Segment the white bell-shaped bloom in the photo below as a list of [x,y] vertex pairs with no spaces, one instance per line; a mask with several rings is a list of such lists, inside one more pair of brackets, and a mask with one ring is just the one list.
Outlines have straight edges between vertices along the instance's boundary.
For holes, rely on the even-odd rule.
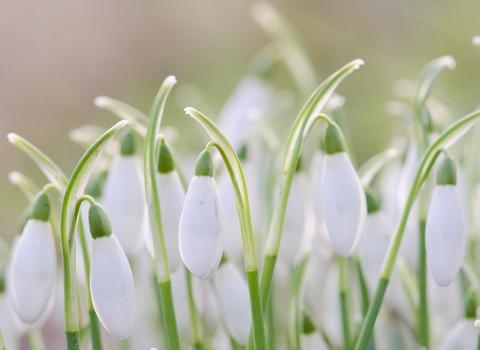
[[220,266],[214,277],[214,287],[217,293],[219,303],[225,326],[228,333],[232,336],[235,341],[242,345],[247,345],[251,327],[251,311],[248,286],[246,279],[235,265],[229,261]]
[[101,206],[97,204],[93,204],[90,208],[89,215],[89,225],[93,239],[90,279],[90,285],[92,300],[95,310],[100,321],[106,330],[118,339],[126,339],[130,334],[133,327],[135,312],[135,290],[132,272],[126,256],[117,238],[111,233],[112,231],[108,216]]
[[381,211],[376,211],[367,215],[364,233],[361,242],[360,242],[358,254],[363,273],[368,287],[370,291],[374,291],[376,287],[380,273],[381,268],[385,255],[387,251],[390,239],[390,226],[385,214]]
[[304,186],[306,181],[305,174],[303,173],[296,173],[293,178],[285,214],[283,228],[282,239],[278,256],[279,260],[288,266],[292,267],[299,252],[301,242],[304,234],[306,215]]
[[106,179],[103,198],[101,203],[109,215],[112,226],[116,236],[126,254],[132,255],[138,252],[142,245],[143,239],[141,232],[143,221],[145,206],[144,190],[142,180],[137,165],[135,155],[118,155],[114,160]]
[[219,114],[218,121],[218,125],[230,142],[233,148],[237,150],[246,139],[247,134],[252,131],[255,124],[248,116],[251,111],[255,111],[261,115],[269,115],[272,103],[273,95],[272,89],[268,82],[256,76],[250,75],[242,79],[232,94],[226,102]]
[[8,286],[11,299],[13,303],[13,307],[21,321],[28,324],[33,324],[39,320],[45,312],[54,289],[56,273],[56,258],[54,238],[50,223],[46,221],[35,219],[29,219],[25,226],[23,232],[13,253],[9,271]]
[[463,319],[458,321],[454,327],[449,331],[441,345],[438,348],[438,350],[455,350],[459,349],[464,350],[473,350],[477,349],[478,335],[478,329],[474,325],[474,319]]
[[[175,272],[181,265],[181,261],[178,242],[179,223],[185,197],[185,193],[179,175],[175,170],[167,173],[157,173],[158,194],[161,210],[162,226],[163,234],[167,250],[169,265],[171,272]],[[144,227],[143,229],[146,246],[151,256],[155,256],[149,216],[147,208],[144,217]]]
[[332,154],[326,154],[324,159],[321,192],[322,197],[321,202],[321,216],[328,236],[333,246],[337,253],[345,257],[352,255],[360,240],[363,231],[366,214],[366,206],[365,195],[359,179],[348,156],[345,152],[339,152]]
[[426,227],[426,249],[431,272],[436,282],[440,286],[446,286],[450,284],[457,274],[462,265],[465,252],[466,238],[466,227],[464,215],[457,187],[453,185],[440,185],[435,188],[428,213]]
[[222,227],[222,211],[215,181],[212,176],[194,176],[189,186],[184,205],[180,219],[179,232],[179,248],[181,257],[184,263],[187,267],[197,278],[204,279],[210,278],[217,268],[220,262],[223,251],[224,237]]

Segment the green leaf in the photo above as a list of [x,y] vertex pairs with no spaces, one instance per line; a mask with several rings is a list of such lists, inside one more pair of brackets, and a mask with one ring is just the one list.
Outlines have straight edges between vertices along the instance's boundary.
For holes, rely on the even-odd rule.
[[85,188],[91,173],[97,161],[110,140],[129,122],[124,120],[114,125],[114,126],[105,132],[85,153],[78,163],[70,179],[66,188],[64,198],[62,204],[62,234],[67,231],[70,243],[72,245],[75,220],[73,220],[77,198],[79,198],[84,194]]
[[393,148],[389,148],[372,157],[363,164],[358,171],[358,175],[360,179],[363,186],[369,186],[371,182],[375,176],[388,162],[394,158],[399,155],[399,151]]
[[131,106],[123,102],[104,96],[98,96],[94,101],[94,103],[97,107],[108,110],[117,115],[120,119],[124,119],[130,122],[134,130],[142,136],[145,136],[147,133],[147,129],[149,122],[148,118],[145,114]]
[[7,135],[8,141],[24,152],[34,161],[44,174],[51,183],[58,188],[59,192],[63,193],[67,184],[67,177],[63,172],[52,160],[36,147],[32,144],[23,138],[16,134],[11,133]]
[[167,98],[176,81],[175,76],[168,76],[164,81],[158,92],[151,111],[145,138],[144,163],[145,188],[153,239],[158,279],[160,283],[170,281],[170,274],[166,249],[162,226],[160,206],[161,205],[158,199],[158,187],[156,181],[157,165],[158,159],[156,150],[157,148],[157,136],[159,132],[164,109]]

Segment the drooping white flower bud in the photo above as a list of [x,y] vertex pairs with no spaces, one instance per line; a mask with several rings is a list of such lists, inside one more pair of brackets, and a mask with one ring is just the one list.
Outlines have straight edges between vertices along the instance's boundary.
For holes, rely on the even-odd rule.
[[370,291],[374,291],[379,277],[382,264],[389,245],[391,230],[386,215],[380,210],[379,201],[375,192],[370,187],[365,190],[366,194],[368,213],[366,220],[365,229],[359,247],[359,259],[367,285]]
[[434,190],[427,218],[426,227],[426,248],[430,269],[435,280],[439,286],[447,286],[452,282],[462,265],[465,252],[466,238],[466,224],[460,198],[456,184],[456,171],[455,164],[451,158],[445,157],[439,167],[437,174],[437,185]]
[[46,194],[42,193],[36,198],[33,211],[23,230],[22,234],[13,253],[9,273],[9,290],[14,309],[21,321],[27,324],[32,324],[38,321],[46,311],[49,301],[54,289],[56,270],[56,259],[54,238],[50,223],[48,221],[50,213],[50,203]]
[[145,207],[144,191],[141,177],[138,169],[134,152],[134,142],[132,134],[127,134],[125,138],[122,142],[121,155],[114,158],[112,165],[105,181],[102,204],[110,218],[113,229],[117,238],[126,254],[132,255],[138,252],[142,245],[143,239],[141,232]]
[[235,341],[242,345],[247,345],[251,327],[251,311],[248,287],[246,279],[235,265],[229,261],[220,266],[214,277],[214,286],[217,293],[219,303],[227,331]]
[[99,204],[94,204],[90,207],[89,214],[89,223],[92,237],[93,237],[90,279],[90,287],[93,305],[100,321],[106,330],[118,339],[126,339],[132,331],[135,313],[135,290],[132,272],[126,256],[118,240],[112,233],[112,229],[107,214]]
[[321,191],[322,198],[320,206],[325,229],[332,244],[337,253],[345,257],[352,255],[360,240],[363,231],[365,219],[367,213],[365,195],[359,179],[348,156],[345,151],[343,136],[338,126],[332,124],[328,124],[323,138],[324,150],[326,154],[324,158]]
[[438,348],[438,350],[454,350],[458,349],[467,350],[473,350],[477,349],[478,329],[474,325],[474,319],[460,319],[455,325],[447,334],[444,340]]
[[[179,224],[181,214],[185,198],[185,192],[178,174],[175,169],[175,165],[171,149],[163,138],[160,147],[159,152],[158,171],[156,175],[156,179],[158,187],[158,194],[161,210],[162,228],[171,272],[177,271],[181,264],[178,242]],[[143,231],[147,248],[150,254],[154,257],[154,250],[149,218],[148,209],[144,216],[145,218]]]
[[204,280],[210,278],[217,268],[220,262],[223,252],[224,236],[222,228],[222,211],[215,181],[212,176],[213,174],[213,163],[211,154],[208,150],[204,150],[200,155],[197,161],[195,175],[189,186],[184,205],[180,219],[179,232],[179,246],[181,258],[186,266],[196,277]]

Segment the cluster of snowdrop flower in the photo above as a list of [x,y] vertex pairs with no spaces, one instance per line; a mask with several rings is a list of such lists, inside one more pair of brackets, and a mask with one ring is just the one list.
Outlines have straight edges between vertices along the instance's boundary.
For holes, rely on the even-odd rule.
[[[10,250],[0,241],[0,349],[19,350],[20,339],[25,336],[32,349],[44,349],[47,333],[66,334],[52,347],[74,349],[240,349],[417,349],[478,349],[477,310],[480,279],[478,263],[480,187],[477,122],[480,110],[454,121],[446,105],[432,95],[433,82],[445,68],[454,68],[455,62],[449,55],[432,61],[424,68],[417,82],[397,84],[408,90],[388,105],[389,113],[403,117],[410,133],[393,141],[391,146],[357,167],[342,108],[347,99],[333,92],[343,79],[364,63],[358,59],[337,70],[315,89],[314,71],[282,16],[270,5],[262,3],[254,6],[253,19],[273,38],[272,43],[255,58],[252,70],[240,83],[218,115],[218,126],[194,107],[184,110],[206,130],[205,145],[195,163],[175,149],[183,133],[161,125],[164,107],[176,81],[171,75],[164,80],[149,116],[122,102],[99,96],[94,103],[124,119],[107,130],[87,125],[71,132],[71,138],[87,149],[70,177],[40,150],[17,134],[8,134],[9,141],[29,156],[46,175],[48,182],[42,188],[20,172],[11,173],[10,179],[30,200],[22,219],[21,234],[16,237]],[[291,106],[276,102],[289,94],[275,89],[274,71],[283,59],[295,80],[300,94],[310,94],[293,124],[272,119],[290,113]]]

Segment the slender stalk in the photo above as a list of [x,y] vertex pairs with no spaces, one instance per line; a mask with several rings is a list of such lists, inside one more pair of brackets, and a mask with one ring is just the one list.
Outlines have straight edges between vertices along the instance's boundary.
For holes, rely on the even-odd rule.
[[171,281],[169,280],[167,281],[159,282],[160,292],[163,309],[164,321],[166,326],[166,330],[168,342],[168,349],[181,349],[179,337],[177,327],[175,314],[173,302],[173,298],[171,286]]
[[6,350],[6,348],[4,342],[3,336],[1,328],[0,329],[0,350]]
[[266,350],[266,341],[264,325],[263,314],[258,277],[258,270],[253,271],[247,271],[247,277],[249,289],[251,306],[252,312],[252,317],[253,333],[255,344],[255,350]]
[[[155,293],[156,300],[158,305],[158,314],[159,318],[158,321],[160,325],[161,326],[160,331],[164,329],[165,329],[164,322],[165,319],[163,311],[163,307],[160,289],[159,285],[157,281],[157,278],[155,273],[154,272],[152,277]],[[164,333],[162,333],[160,338],[163,340],[163,348],[168,349],[168,340]]]
[[300,335],[303,331],[302,327],[303,325],[303,314],[300,307],[301,303],[301,293],[306,269],[310,256],[310,251],[306,251],[303,255],[301,259],[295,267],[293,273],[293,277],[289,299],[288,312],[288,331],[289,349],[294,350],[300,350],[301,346]]
[[421,180],[427,177],[424,169],[429,169],[430,164],[435,161],[439,149],[455,142],[469,130],[475,123],[480,115],[480,111],[477,110],[458,121],[444,132],[433,144],[428,147],[421,160],[413,183],[410,190],[404,209],[395,229],[389,248],[385,257],[375,295],[363,324],[360,334],[354,350],[362,350],[366,347],[383,300],[384,295],[392,273],[401,243],[403,235],[410,211],[417,195],[421,188],[422,184]]
[[101,334],[99,321],[96,313],[94,309],[90,307],[89,314],[90,324],[90,328],[92,344],[92,349],[96,350],[100,350],[103,349],[101,337]]
[[269,298],[267,307],[266,311],[266,315],[265,322],[266,320],[267,342],[267,350],[274,350],[276,349],[276,345],[275,322],[275,312],[273,302],[273,298]]
[[477,350],[480,350],[480,333],[477,340]]
[[188,271],[186,271],[187,288],[188,300],[193,337],[194,349],[197,350],[204,350],[202,332],[201,328],[201,324],[199,320],[199,316],[196,307],[194,297],[192,279],[192,274]]
[[424,219],[420,220],[419,241],[419,265],[418,269],[419,287],[419,303],[418,322],[419,328],[420,346],[428,350],[429,348],[429,323],[428,310],[427,287],[427,262],[426,257],[425,234],[425,229],[426,223]]
[[43,337],[40,330],[37,329],[32,331],[27,334],[27,339],[29,346],[31,350],[47,350]]
[[347,291],[348,278],[347,273],[347,259],[340,256],[338,257],[339,273],[339,294],[341,307],[342,325],[344,348],[346,350],[350,349],[351,339],[350,335],[349,316],[348,304]]
[[68,350],[75,349],[79,349],[80,347],[79,335],[79,331],[70,331],[72,332],[67,331],[66,334],[67,346]]
[[359,259],[355,259],[355,263],[357,274],[359,281],[361,295],[362,305],[361,304],[362,309],[362,313],[365,318],[366,315],[369,307],[370,301],[369,293],[368,289],[361,266]]

